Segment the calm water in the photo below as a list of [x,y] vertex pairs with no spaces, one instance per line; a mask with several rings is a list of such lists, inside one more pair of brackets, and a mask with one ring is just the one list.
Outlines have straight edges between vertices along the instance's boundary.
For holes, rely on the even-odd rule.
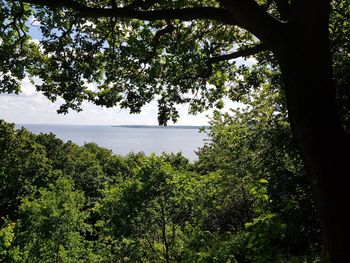
[[82,146],[86,142],[93,142],[102,147],[110,149],[116,154],[126,155],[130,152],[137,152],[141,151],[147,154],[155,153],[160,154],[163,152],[172,152],[176,153],[181,151],[183,155],[191,160],[195,160],[197,158],[194,151],[203,146],[208,136],[204,133],[200,133],[198,128],[192,128],[184,127],[180,128],[160,127],[126,127],[82,125],[47,125],[21,124],[16,128],[24,127],[36,134],[53,132],[59,138],[65,141],[70,140]]

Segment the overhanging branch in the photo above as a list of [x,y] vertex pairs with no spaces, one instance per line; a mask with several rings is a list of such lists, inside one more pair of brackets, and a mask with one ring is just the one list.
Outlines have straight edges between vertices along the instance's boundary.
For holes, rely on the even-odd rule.
[[208,62],[211,64],[214,64],[219,62],[224,61],[235,59],[241,57],[247,57],[261,52],[267,50],[267,47],[262,43],[259,44],[255,46],[242,50],[237,51],[232,53],[214,57],[211,57]]
[[213,71],[213,64],[218,63],[222,61],[226,61],[234,59],[241,57],[247,57],[258,53],[269,49],[262,43],[260,43],[255,46],[224,55],[212,57],[207,60],[206,63],[207,68],[194,77],[190,77],[193,79],[197,79],[199,78],[204,79],[208,78],[212,75]]
[[237,21],[224,9],[211,7],[194,7],[190,8],[168,9],[145,11],[130,9],[129,7],[115,8],[102,8],[90,7],[72,0],[49,1],[41,0],[23,0],[20,2],[24,2],[52,8],[65,8],[73,10],[80,16],[87,17],[104,17],[125,18],[129,18],[149,21],[164,20],[172,20],[177,19],[185,21],[199,19],[203,19],[219,21],[226,24],[236,25]]
[[273,42],[278,38],[283,29],[283,24],[269,14],[260,6],[259,6],[255,0],[218,0],[238,22],[240,26],[244,28],[249,31],[256,36],[268,46],[273,46]]

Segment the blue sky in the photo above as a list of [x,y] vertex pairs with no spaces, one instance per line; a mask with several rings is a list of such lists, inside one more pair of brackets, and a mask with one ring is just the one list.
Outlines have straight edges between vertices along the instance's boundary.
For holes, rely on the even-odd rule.
[[[40,93],[36,92],[34,87],[30,83],[28,79],[22,80],[22,93],[18,95],[10,94],[0,94],[0,119],[10,122],[25,124],[77,124],[100,125],[157,125],[157,104],[155,101],[148,105],[144,106],[140,114],[129,114],[127,110],[123,110],[116,108],[105,108],[97,106],[87,102],[83,102],[83,111],[78,113],[73,111],[65,115],[61,114],[57,114],[57,110],[61,102],[52,103]],[[212,114],[212,110],[194,116],[188,114],[188,105],[183,105],[178,107],[180,118],[175,125],[207,125],[209,120],[207,116]],[[33,39],[41,39],[41,34],[37,27],[38,23],[32,20],[32,26],[30,26],[30,34]],[[225,111],[233,107],[237,107],[237,104],[226,100]],[[247,63],[242,60],[240,63]]]

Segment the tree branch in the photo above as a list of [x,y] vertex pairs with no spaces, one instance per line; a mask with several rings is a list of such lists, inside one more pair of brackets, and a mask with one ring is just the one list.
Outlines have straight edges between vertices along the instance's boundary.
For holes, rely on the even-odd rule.
[[218,0],[238,22],[240,26],[244,28],[249,31],[256,36],[261,40],[267,45],[273,47],[273,43],[280,34],[283,29],[284,24],[271,16],[260,6],[253,0]]
[[147,11],[143,11],[131,9],[129,7],[115,8],[100,8],[90,7],[72,0],[49,1],[41,0],[21,0],[25,2],[32,4],[54,8],[67,8],[77,12],[79,16],[86,17],[104,17],[125,18],[129,18],[149,21],[164,20],[172,20],[177,19],[187,21],[189,20],[200,19],[216,20],[226,24],[236,25],[237,21],[224,9],[211,7],[198,7],[174,9],[167,9]]
[[241,57],[245,57],[253,55],[261,52],[267,50],[267,47],[262,43],[260,43],[253,47],[252,47],[242,50],[237,51],[232,53],[214,57],[211,57],[208,62],[211,64],[217,63],[223,61],[225,61],[238,58]]
[[166,27],[162,28],[161,30],[157,31],[153,39],[151,44],[152,50],[146,57],[144,61],[146,63],[156,55],[158,44],[159,46],[160,38],[163,36],[168,33],[172,33],[174,30],[175,29],[173,25],[168,21]]
[[241,57],[245,57],[253,55],[263,51],[268,50],[268,48],[263,44],[265,43],[260,43],[255,46],[234,52],[232,53],[219,56],[212,57],[207,59],[206,64],[207,68],[195,76],[190,78],[195,79],[201,78],[204,79],[208,78],[212,75],[213,71],[213,64],[223,61],[226,61],[234,59]]

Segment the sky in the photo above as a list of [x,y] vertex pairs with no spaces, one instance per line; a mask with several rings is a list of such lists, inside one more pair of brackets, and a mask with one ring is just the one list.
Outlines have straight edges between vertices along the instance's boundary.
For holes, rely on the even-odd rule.
[[[140,114],[129,114],[128,110],[124,110],[117,108],[108,108],[97,106],[88,102],[84,102],[82,106],[83,111],[79,112],[71,111],[67,114],[57,114],[57,110],[62,103],[59,99],[55,104],[50,101],[43,95],[35,90],[29,79],[25,78],[22,82],[21,88],[22,92],[18,95],[12,94],[0,94],[0,119],[18,124],[68,124],[91,125],[157,125],[157,103],[155,101],[143,107]],[[208,125],[209,118],[212,114],[212,110],[196,115],[188,115],[188,105],[182,105],[178,107],[180,117],[175,125]],[[41,38],[41,34],[37,28],[38,24],[32,19],[29,33],[36,42]],[[225,103],[224,112],[239,105],[227,100]],[[237,63],[248,63],[242,60]],[[173,124],[170,121],[169,125]]]
[[[83,111],[79,112],[70,111],[68,114],[57,114],[57,110],[62,102],[59,100],[53,103],[40,93],[35,91],[35,89],[28,79],[22,80],[22,91],[19,95],[11,94],[0,94],[0,119],[4,119],[5,121],[20,124],[72,124],[95,125],[157,125],[157,103],[155,101],[143,107],[141,114],[129,114],[128,110],[122,110],[118,108],[108,108],[97,106],[91,103],[83,102]],[[194,116],[187,114],[188,110],[188,105],[179,106],[180,118],[175,125],[207,125],[209,120],[207,115],[211,115],[212,111],[208,111]],[[228,103],[227,109],[231,106],[236,106],[232,103]]]
[[[68,124],[91,125],[157,125],[157,103],[155,101],[143,107],[140,114],[129,114],[128,110],[120,109],[116,107],[110,108],[101,107],[85,101],[82,106],[83,111],[79,112],[71,111],[67,114],[57,114],[57,110],[62,103],[62,100],[53,103],[40,93],[35,90],[29,79],[25,78],[22,82],[21,87],[22,91],[19,95],[2,93],[0,96],[0,118],[8,122],[20,124]],[[188,105],[182,105],[178,107],[180,117],[175,125],[208,125],[209,120],[208,116],[212,116],[212,110],[196,115],[188,115]],[[226,101],[224,111],[237,107],[237,103]],[[173,125],[170,121],[169,125]]]

